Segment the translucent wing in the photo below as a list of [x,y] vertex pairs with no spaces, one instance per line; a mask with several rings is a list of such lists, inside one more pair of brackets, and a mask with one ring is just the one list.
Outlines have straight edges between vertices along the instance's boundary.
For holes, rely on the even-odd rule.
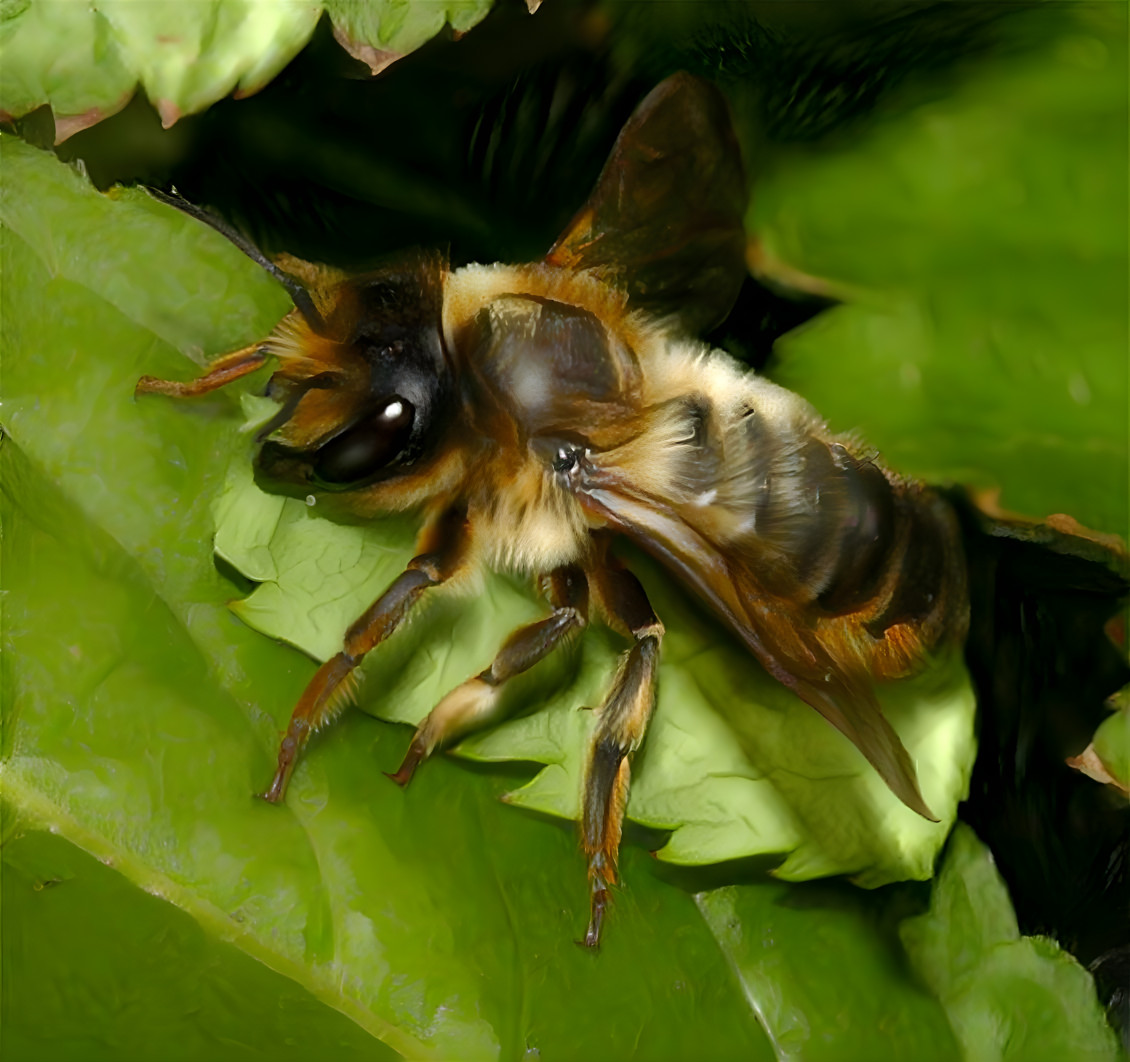
[[713,85],[680,72],[666,79],[645,98],[622,130],[591,196],[547,255],[548,263],[580,270],[592,270],[629,291],[630,305],[660,316],[676,317],[687,333],[704,334],[726,317],[748,272],[745,260],[744,216],[747,192],[740,150],[725,100]]

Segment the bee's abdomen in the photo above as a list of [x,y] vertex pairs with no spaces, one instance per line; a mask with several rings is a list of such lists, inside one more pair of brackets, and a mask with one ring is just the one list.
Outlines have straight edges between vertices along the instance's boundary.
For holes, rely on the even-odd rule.
[[[892,664],[895,668],[911,648],[906,635],[923,651],[930,651],[940,643],[963,637],[967,623],[965,560],[956,519],[946,500],[926,485],[891,479],[874,462],[855,459],[838,444],[828,446],[836,469],[821,496],[828,499],[816,519],[829,532],[837,525],[824,551],[824,583],[813,603],[825,615],[850,617],[876,641],[886,641],[890,628],[899,627]],[[802,572],[806,557],[796,558]]]
[[[838,443],[828,448],[830,465],[816,521],[826,537],[822,554],[824,580],[816,599],[822,608],[833,613],[855,611],[872,599],[883,584],[898,538],[898,512],[893,488],[883,471],[870,461],[857,461]],[[801,570],[814,568],[800,557]],[[813,440],[814,446],[824,446]]]
[[952,605],[955,591],[964,592],[964,560],[955,519],[947,504],[930,489],[914,484],[901,490],[898,497],[898,533],[893,549],[884,561],[885,577],[872,605],[866,627],[873,637],[880,637],[895,624],[911,624],[929,631],[939,624],[939,619]]
[[844,617],[881,643],[892,628],[899,627],[897,655],[901,661],[911,641],[928,651],[945,639],[963,637],[966,621],[965,565],[957,523],[949,506],[935,491],[921,484],[893,479],[875,462],[854,457],[843,446],[813,437],[806,441],[800,481],[792,489],[810,500],[806,518],[797,522],[791,541],[790,560],[817,616]]

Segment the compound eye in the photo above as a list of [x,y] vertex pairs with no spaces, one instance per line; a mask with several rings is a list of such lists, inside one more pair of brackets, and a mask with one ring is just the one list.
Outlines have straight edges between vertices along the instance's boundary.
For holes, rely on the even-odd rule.
[[326,484],[343,485],[366,479],[391,464],[405,449],[410,438],[414,417],[414,407],[405,399],[395,396],[388,400],[373,413],[343,432],[319,449],[312,465],[315,477]]

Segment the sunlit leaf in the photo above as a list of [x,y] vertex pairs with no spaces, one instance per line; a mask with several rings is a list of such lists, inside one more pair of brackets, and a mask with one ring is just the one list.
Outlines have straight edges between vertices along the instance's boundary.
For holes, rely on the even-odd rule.
[[[644,824],[676,831],[658,855],[677,863],[708,863],[754,855],[788,856],[777,873],[792,880],[849,872],[870,885],[932,874],[934,859],[968,784],[974,749],[972,695],[963,672],[951,661],[913,682],[880,690],[888,714],[918,763],[924,795],[943,823],[930,824],[900,804],[848,740],[770,678],[654,566],[635,558],[659,616],[676,618],[665,641],[658,701],[644,756],[635,771],[628,816]],[[359,527],[319,520],[316,507],[291,499],[281,505],[253,485],[246,453],[238,454],[219,504],[218,536],[223,557],[261,585],[232,608],[248,624],[324,660],[337,651],[344,631],[403,569],[412,552],[412,526],[400,520]],[[504,710],[525,711],[521,718],[463,742],[458,751],[475,759],[533,761],[548,769],[509,796],[509,803],[549,814],[578,819],[583,763],[596,716],[580,709],[600,706],[625,643],[605,631],[589,630],[571,655],[545,663],[507,686]],[[511,630],[546,613],[528,585],[492,575],[471,596],[430,602],[423,618],[372,655],[360,704],[384,719],[417,724],[446,692],[487,666]]]
[[133,0],[101,0],[96,4],[65,3],[58,0],[25,0],[0,6],[0,111],[17,117],[47,103],[54,109],[59,141],[123,108],[140,85],[168,127],[183,115],[197,112],[233,92],[246,96],[265,86],[306,44],[325,10],[339,34],[362,59],[379,52],[388,63],[420,46],[449,23],[457,30],[467,30],[488,13],[490,0],[374,0],[362,4],[344,0],[275,3],[270,0],[197,0],[191,3],[140,3]]

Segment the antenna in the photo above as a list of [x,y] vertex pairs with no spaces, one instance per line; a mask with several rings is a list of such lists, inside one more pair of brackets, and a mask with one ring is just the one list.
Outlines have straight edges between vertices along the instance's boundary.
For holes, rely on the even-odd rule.
[[309,292],[298,279],[284,271],[271,261],[241,233],[217,215],[192,203],[174,191],[171,193],[147,186],[140,186],[153,198],[180,211],[185,214],[208,225],[223,236],[277,280],[288,292],[296,308],[315,332],[325,335],[325,322],[317,309]]

